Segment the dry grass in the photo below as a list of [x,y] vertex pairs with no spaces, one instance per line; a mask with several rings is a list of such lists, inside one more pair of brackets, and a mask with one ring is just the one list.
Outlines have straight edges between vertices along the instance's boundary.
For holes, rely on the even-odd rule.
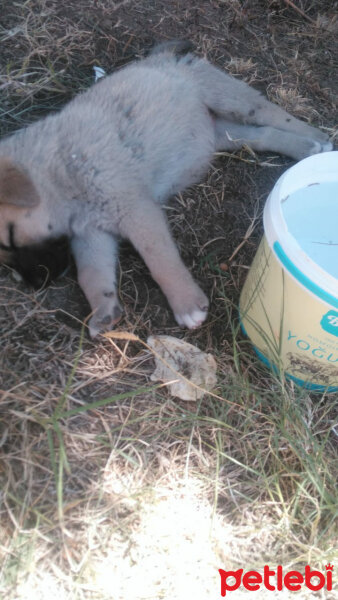
[[[172,400],[165,386],[152,385],[153,355],[138,341],[114,339],[90,343],[81,324],[89,309],[75,284],[73,271],[47,290],[32,293],[5,268],[0,269],[1,455],[0,593],[9,600],[54,599],[172,599],[221,597],[217,568],[260,568],[265,564],[302,568],[306,563],[321,569],[337,558],[337,420],[335,396],[313,396],[266,372],[238,331],[237,308],[239,293],[261,234],[260,214],[268,191],[290,162],[280,157],[255,157],[245,152],[234,156],[219,156],[206,181],[177,198],[167,212],[183,256],[212,299],[210,319],[199,331],[182,334],[141,261],[127,245],[122,250],[120,292],[127,311],[121,328],[145,340],[149,334],[164,333],[183,338],[217,357],[219,387],[197,404]],[[333,113],[334,95],[329,74],[333,66],[334,12],[329,1],[309,10],[309,17],[326,25],[325,33],[281,2],[253,2],[246,6],[236,0],[193,3],[153,1],[141,6],[138,2],[83,1],[71,4],[49,0],[30,0],[20,3],[6,2],[0,33],[2,52],[0,59],[1,125],[5,134],[56,108],[92,81],[92,66],[97,63],[109,71],[136,56],[155,38],[190,37],[201,51],[236,75],[269,91],[271,97],[296,114],[334,132]],[[318,598],[303,590],[297,598]]]

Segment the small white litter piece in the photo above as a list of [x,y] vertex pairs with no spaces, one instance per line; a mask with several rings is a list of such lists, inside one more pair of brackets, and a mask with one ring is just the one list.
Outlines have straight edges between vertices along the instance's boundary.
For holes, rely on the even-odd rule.
[[154,372],[151,376],[151,381],[173,382],[168,385],[170,393],[174,396],[187,401],[195,401],[203,397],[205,391],[212,390],[215,386],[217,382],[216,373],[217,366],[214,358],[211,354],[203,352],[193,345],[171,336],[162,335],[158,336],[150,336],[147,341],[148,346],[153,350],[154,354],[156,368]]
[[96,66],[93,66],[93,68],[95,76],[95,83],[101,78],[105,77],[106,75],[106,74],[105,70],[100,67]]

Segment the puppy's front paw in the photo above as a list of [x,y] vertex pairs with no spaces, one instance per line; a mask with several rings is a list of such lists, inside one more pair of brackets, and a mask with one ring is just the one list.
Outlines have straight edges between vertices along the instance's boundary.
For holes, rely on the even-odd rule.
[[315,140],[311,138],[298,138],[297,143],[295,143],[293,150],[295,158],[298,160],[300,160],[309,156],[323,152],[328,152],[333,149],[333,145],[330,141],[320,142]]
[[178,324],[182,327],[186,327],[192,329],[199,327],[205,320],[207,316],[209,303],[207,298],[200,288],[195,283],[193,289],[186,290],[184,295],[180,298],[175,298],[175,301],[171,303],[173,308],[175,318]]
[[123,313],[123,309],[119,303],[116,303],[112,306],[105,306],[99,307],[89,321],[89,334],[92,339],[96,338],[98,335],[111,330],[118,322],[121,318]]
[[175,318],[178,324],[182,327],[186,327],[190,329],[194,329],[198,327],[203,323],[207,316],[208,311],[207,307],[202,310],[198,308],[194,308],[191,313],[179,314],[175,313]]
[[322,142],[314,141],[313,140],[311,150],[311,154],[317,154],[319,153],[332,151],[333,147],[333,144],[329,141]]
[[333,150],[333,144],[329,141],[327,141],[321,144],[321,152],[328,152]]

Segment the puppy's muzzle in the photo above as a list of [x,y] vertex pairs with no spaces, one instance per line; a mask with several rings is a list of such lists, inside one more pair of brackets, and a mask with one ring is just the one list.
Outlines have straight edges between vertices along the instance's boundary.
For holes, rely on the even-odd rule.
[[20,247],[17,247],[11,251],[8,264],[20,274],[25,281],[36,289],[40,289],[46,286],[65,272],[70,263],[70,249],[68,240],[65,236],[60,238],[48,240],[40,244]]

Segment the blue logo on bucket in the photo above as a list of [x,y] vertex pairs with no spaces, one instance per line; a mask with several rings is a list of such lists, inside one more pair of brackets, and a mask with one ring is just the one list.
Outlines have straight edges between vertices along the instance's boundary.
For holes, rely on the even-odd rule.
[[327,332],[337,337],[338,337],[338,312],[333,310],[331,310],[323,316],[320,323],[321,327]]

